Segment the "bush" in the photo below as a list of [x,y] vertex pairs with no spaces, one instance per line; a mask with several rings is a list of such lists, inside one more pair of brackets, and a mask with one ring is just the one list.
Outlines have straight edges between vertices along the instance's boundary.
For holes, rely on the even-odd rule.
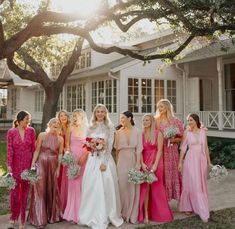
[[227,168],[231,169],[235,169],[235,142],[234,140],[219,138],[208,138],[208,143],[212,164],[216,164],[223,165]]

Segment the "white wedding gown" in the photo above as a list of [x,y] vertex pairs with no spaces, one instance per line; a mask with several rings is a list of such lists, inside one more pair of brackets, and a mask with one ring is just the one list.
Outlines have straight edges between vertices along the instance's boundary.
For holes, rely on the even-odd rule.
[[[101,151],[97,154],[97,152],[94,153],[92,157],[91,153],[88,158],[83,177],[82,188],[82,192],[80,210],[80,223],[88,226],[94,229],[103,229],[107,228],[110,222],[117,227],[123,223],[123,219],[121,217],[120,197],[119,193],[116,166],[111,153],[113,145],[114,135],[114,128],[112,127],[109,131],[105,131],[105,127],[103,123],[97,123],[97,127],[88,132],[88,136],[94,138],[103,138],[105,141],[105,150]],[[106,165],[107,169],[103,172],[100,171],[100,166],[102,163]]]

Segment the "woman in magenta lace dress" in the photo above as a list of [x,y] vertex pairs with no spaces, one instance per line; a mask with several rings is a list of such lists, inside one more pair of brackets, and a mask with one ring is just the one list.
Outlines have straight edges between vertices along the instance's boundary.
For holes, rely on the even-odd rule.
[[[169,100],[165,99],[161,99],[157,104],[157,110],[156,115],[157,127],[162,133],[164,137],[163,151],[164,171],[164,183],[166,191],[168,201],[174,199],[178,201],[180,197],[182,187],[181,186],[181,175],[178,170],[179,154],[178,148],[178,144],[181,140],[183,135],[184,127],[183,129],[183,124],[179,119],[174,116],[173,107]],[[164,136],[164,131],[168,128],[172,128],[170,127],[174,127],[178,128],[178,132],[176,136],[170,139],[169,139]]]
[[25,111],[20,111],[17,115],[14,123],[14,127],[8,130],[7,137],[7,159],[8,171],[12,173],[13,176],[16,181],[16,187],[10,191],[10,207],[11,211],[10,222],[10,226],[14,228],[15,221],[17,221],[20,215],[21,219],[19,229],[25,229],[25,218],[27,202],[28,195],[30,186],[28,182],[21,179],[20,174],[26,169],[30,169],[31,164],[34,150],[35,150],[35,139],[36,137],[34,128],[28,126],[30,121],[30,114]]
[[43,228],[49,223],[54,223],[60,220],[62,215],[61,211],[61,207],[59,191],[58,186],[58,178],[60,170],[60,164],[58,160],[59,154],[62,154],[64,144],[63,139],[59,134],[60,124],[57,118],[54,118],[49,121],[48,125],[48,129],[44,132],[40,133],[37,140],[37,145],[34,154],[32,163],[32,167],[36,166],[38,174],[40,178],[33,186],[32,191],[30,207],[28,219],[30,223],[38,228]]
[[[67,203],[68,189],[68,178],[66,174],[67,174],[67,166],[62,166],[61,164],[60,173],[60,174],[58,178],[59,192],[60,190],[61,206],[63,213],[64,211]],[[66,147],[66,144],[69,140],[69,132],[70,120],[68,112],[65,110],[60,110],[62,111],[58,112],[57,117],[59,120],[61,127],[61,133],[60,133],[64,140],[64,151],[68,150],[69,149],[67,145]]]
[[163,182],[163,161],[162,157],[163,141],[163,136],[161,132],[155,129],[155,121],[153,115],[148,114],[143,117],[143,128],[144,128],[142,137],[143,143],[143,149],[141,161],[141,166],[143,171],[146,172],[153,171],[158,179],[151,184],[146,183],[140,184],[140,197],[139,208],[138,221],[148,223],[149,220],[159,222],[170,222],[173,218],[172,213],[169,207]]
[[[181,146],[181,150],[180,159],[178,167],[179,171],[182,172],[182,184],[183,188],[179,204],[179,210],[185,212],[187,215],[193,212],[199,215],[203,222],[207,222],[209,217],[208,195],[207,184],[207,168],[212,166],[210,160],[209,152],[207,142],[206,130],[202,128],[199,119],[198,115],[194,114],[190,114],[188,117],[189,130],[185,131],[183,140]],[[188,150],[183,163],[183,159],[188,146]]]

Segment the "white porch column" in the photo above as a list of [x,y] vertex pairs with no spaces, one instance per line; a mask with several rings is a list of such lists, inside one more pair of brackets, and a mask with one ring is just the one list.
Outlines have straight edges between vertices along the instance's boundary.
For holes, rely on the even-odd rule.
[[184,96],[184,121],[185,121],[187,116],[189,112],[188,107],[189,102],[188,97],[188,85],[189,69],[189,63],[185,63],[184,66],[183,84]]
[[218,128],[219,130],[223,130],[223,118],[222,114],[223,110],[223,86],[222,82],[223,66],[222,59],[221,57],[217,57],[217,63],[218,79],[218,106],[219,110],[218,119],[219,124]]

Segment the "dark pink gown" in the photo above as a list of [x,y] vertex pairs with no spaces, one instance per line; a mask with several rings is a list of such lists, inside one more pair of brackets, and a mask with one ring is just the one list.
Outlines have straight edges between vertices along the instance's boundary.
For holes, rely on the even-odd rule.
[[47,133],[44,140],[43,140],[38,159],[37,164],[38,173],[41,179],[33,186],[32,190],[31,201],[28,219],[31,224],[39,228],[43,228],[49,223],[53,223],[58,222],[61,218],[62,212],[61,214],[61,209],[60,198],[57,180],[56,171],[58,164],[59,141],[57,136],[49,133]]
[[[165,190],[163,183],[163,172],[164,170],[163,165],[163,161],[162,156],[159,162],[157,169],[155,172],[155,176],[159,179],[151,184],[150,183],[149,198],[149,207],[148,211],[149,215],[149,220],[159,222],[168,222],[173,220],[173,216],[168,204],[168,203]],[[150,170],[155,160],[157,151],[157,145],[152,143],[146,142],[143,134],[143,150],[142,154],[144,163],[146,164]],[[138,222],[142,222],[144,218],[144,200],[147,194],[147,183],[144,183],[140,185],[140,198],[139,207]],[[156,131],[156,136],[158,136],[158,131]]]
[[23,224],[25,222],[25,218],[27,202],[30,184],[28,182],[21,179],[20,174],[26,169],[30,169],[32,161],[32,156],[35,149],[35,137],[36,139],[35,130],[31,127],[27,127],[25,130],[24,138],[22,142],[18,128],[12,128],[8,131],[7,136],[7,164],[12,168],[12,172],[13,176],[16,181],[16,187],[10,191],[10,203],[11,215],[10,219],[15,221],[20,217]]

